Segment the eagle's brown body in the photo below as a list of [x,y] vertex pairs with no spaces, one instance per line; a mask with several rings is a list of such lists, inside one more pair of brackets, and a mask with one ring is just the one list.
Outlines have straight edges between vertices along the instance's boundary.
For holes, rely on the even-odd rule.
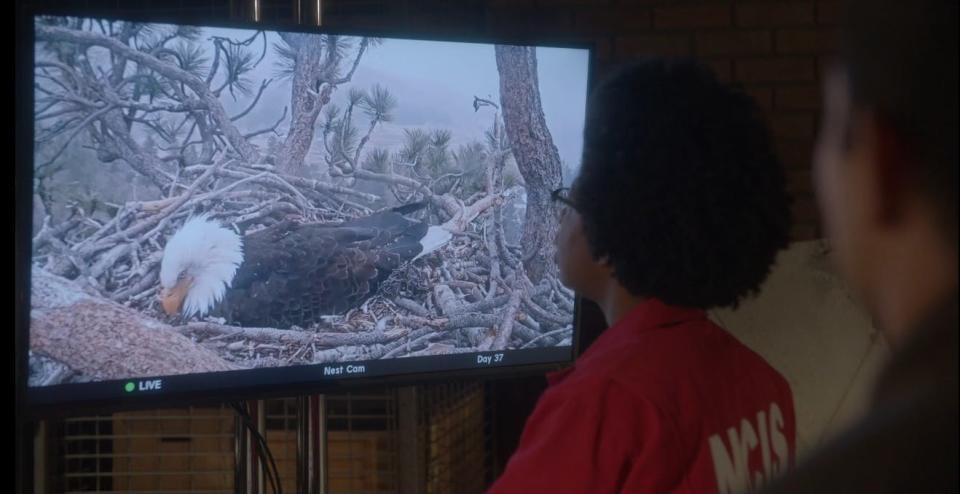
[[321,316],[341,314],[359,305],[376,293],[378,286],[396,269],[422,252],[424,247],[421,242],[430,227],[426,223],[409,218],[403,215],[420,208],[422,204],[401,207],[335,225],[283,223],[244,236],[244,259],[222,301],[212,314],[226,318],[228,323],[237,325],[287,328],[293,326],[306,327],[320,320]]

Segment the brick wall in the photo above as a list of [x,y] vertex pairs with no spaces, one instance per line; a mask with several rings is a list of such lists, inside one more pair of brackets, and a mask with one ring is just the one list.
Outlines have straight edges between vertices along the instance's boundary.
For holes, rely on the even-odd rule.
[[507,36],[513,38],[589,41],[597,46],[596,76],[601,76],[611,66],[639,55],[694,56],[709,64],[723,81],[741,85],[762,107],[776,139],[778,151],[786,169],[794,200],[794,238],[800,240],[819,237],[817,213],[811,189],[810,160],[820,108],[820,67],[834,47],[833,28],[837,20],[837,0],[815,1],[736,0],[700,2],[652,0],[409,0],[401,3],[378,0],[326,0],[323,24],[328,26],[384,29],[458,36]]

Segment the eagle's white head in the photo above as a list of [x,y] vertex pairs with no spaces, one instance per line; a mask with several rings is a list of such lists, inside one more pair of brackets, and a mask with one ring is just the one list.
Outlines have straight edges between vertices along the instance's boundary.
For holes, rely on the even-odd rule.
[[160,268],[161,304],[168,315],[180,314],[186,317],[196,315],[203,316],[222,300],[226,290],[230,285],[243,258],[242,241],[237,233],[204,216],[190,218],[168,241],[164,250]]

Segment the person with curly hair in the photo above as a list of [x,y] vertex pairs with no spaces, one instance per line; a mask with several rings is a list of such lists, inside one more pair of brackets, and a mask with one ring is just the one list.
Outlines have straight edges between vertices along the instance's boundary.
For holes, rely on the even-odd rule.
[[729,492],[770,479],[794,464],[796,426],[791,389],[785,379],[762,358],[708,318],[707,309],[732,306],[756,292],[769,273],[778,251],[788,244],[791,211],[784,174],[757,106],[744,92],[720,83],[710,71],[692,60],[643,60],[620,68],[595,88],[588,102],[582,169],[571,188],[553,193],[562,216],[557,257],[562,281],[602,309],[609,327],[568,369],[548,376],[549,385],[528,420],[517,450],[490,493]]

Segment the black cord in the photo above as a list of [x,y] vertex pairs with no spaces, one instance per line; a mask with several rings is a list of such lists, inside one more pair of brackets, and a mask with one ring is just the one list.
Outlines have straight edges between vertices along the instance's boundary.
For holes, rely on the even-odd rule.
[[[251,434],[255,441],[255,447],[259,451],[261,460],[260,464],[264,474],[270,482],[272,491],[276,494],[282,494],[282,487],[277,466],[271,451],[265,439],[256,428],[253,423],[253,418],[242,404],[234,403],[231,405],[241,418],[245,427]],[[261,461],[265,457],[269,462]]]
[[253,436],[258,441],[261,458],[266,458],[270,464],[261,461],[271,482],[274,493],[278,494],[282,494],[282,486],[279,475],[279,471],[276,464],[270,448],[264,436],[258,431],[253,423],[253,419],[249,412],[246,408],[241,408],[241,415]]
[[[260,454],[261,461],[260,462],[264,474],[271,483],[271,488],[275,494],[282,494],[282,486],[280,482],[278,470],[271,451],[264,438],[256,428],[253,423],[253,418],[245,408],[241,405],[234,405],[235,409],[241,417],[246,428],[250,431],[251,435],[256,441],[255,446]],[[267,459],[269,463],[262,461],[263,457]]]
[[[252,438],[256,439],[256,432],[247,416],[247,412],[243,409],[242,405],[236,403],[232,403],[231,406],[240,418],[244,428],[245,432],[248,432]],[[268,471],[268,466],[265,462],[261,461],[259,462],[261,473],[270,480],[271,488],[276,494],[276,489],[273,483],[273,478]],[[262,446],[257,439],[251,443],[251,447],[254,449],[254,453],[259,455],[260,459],[266,456],[261,453]]]

